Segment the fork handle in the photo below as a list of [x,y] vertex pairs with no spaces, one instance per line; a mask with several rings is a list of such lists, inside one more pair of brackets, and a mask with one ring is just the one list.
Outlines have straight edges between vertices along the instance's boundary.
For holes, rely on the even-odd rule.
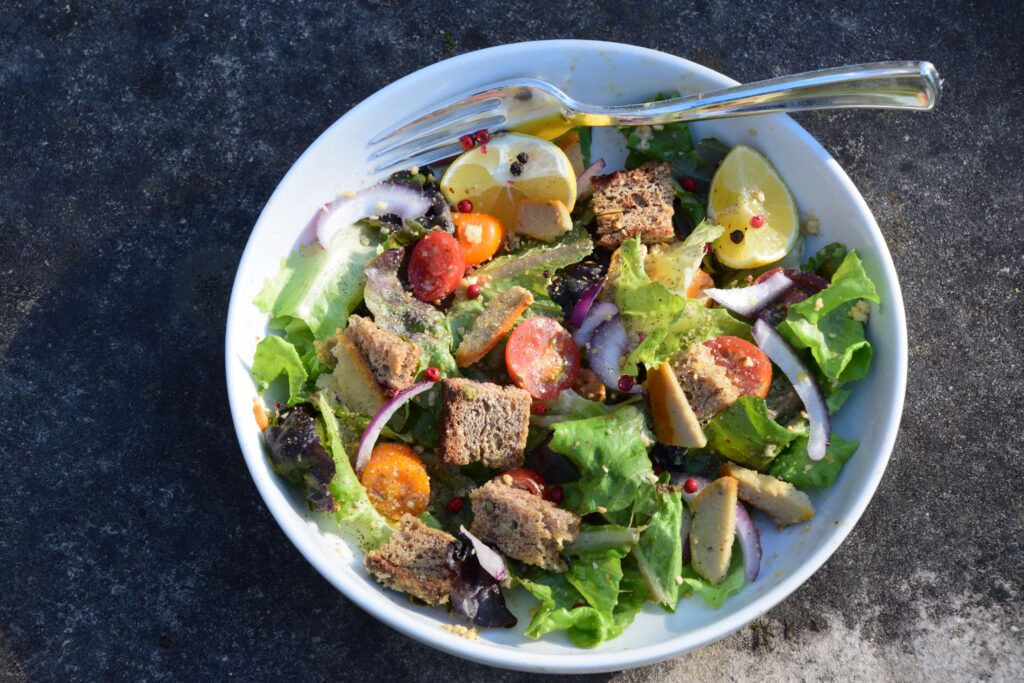
[[648,125],[760,114],[842,108],[867,108],[931,110],[937,102],[941,88],[938,72],[930,62],[907,62],[861,64],[820,70],[747,84],[706,93],[637,105],[600,107],[586,105],[569,117],[575,125],[599,126],[618,125]]

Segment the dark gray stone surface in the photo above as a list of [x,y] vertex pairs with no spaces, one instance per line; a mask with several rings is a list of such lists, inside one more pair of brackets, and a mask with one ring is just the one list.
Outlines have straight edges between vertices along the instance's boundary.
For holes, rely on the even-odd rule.
[[231,429],[223,384],[222,331],[232,273],[262,204],[301,151],[339,115],[384,84],[446,56],[505,42],[573,36],[629,42],[684,55],[744,81],[830,65],[896,58],[931,58],[946,78],[944,100],[933,115],[847,113],[800,116],[858,184],[887,236],[904,287],[912,346],[909,389],[902,431],[881,489],[847,542],[803,588],[756,623],[710,648],[620,678],[1006,680],[1024,670],[1022,591],[1024,346],[1021,339],[1024,242],[1021,116],[1024,105],[1019,2],[870,1],[866,2],[653,2],[637,10],[607,3],[439,2],[408,8],[393,1],[336,3],[28,2],[9,0],[0,14],[0,532],[0,680],[358,679],[373,680],[523,679],[430,651],[375,622],[331,588],[286,541],[251,485]]

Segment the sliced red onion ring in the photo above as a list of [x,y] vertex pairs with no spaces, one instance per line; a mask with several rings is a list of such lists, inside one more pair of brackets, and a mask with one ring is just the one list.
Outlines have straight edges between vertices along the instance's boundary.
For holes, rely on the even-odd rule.
[[713,288],[705,289],[704,293],[710,298],[726,308],[742,316],[749,318],[755,317],[757,313],[773,303],[795,284],[785,273],[779,272],[762,282],[746,287],[731,289],[723,289]]
[[403,219],[410,219],[423,216],[431,206],[431,200],[422,193],[410,187],[394,183],[380,183],[349,196],[343,196],[327,205],[315,217],[317,239],[325,250],[330,248],[331,241],[341,232],[357,222],[370,216],[393,214]]
[[795,352],[780,334],[770,325],[761,319],[754,323],[752,331],[753,338],[761,349],[776,366],[787,376],[804,405],[808,415],[810,426],[810,432],[808,444],[808,455],[813,460],[820,460],[824,457],[830,438],[831,426],[829,412],[824,398],[812,374]]
[[762,552],[759,533],[749,513],[742,502],[737,502],[736,519],[735,525],[736,529],[736,536],[743,553],[744,574],[748,582],[753,582],[758,578],[762,556]]
[[589,196],[593,191],[591,180],[594,176],[599,174],[605,169],[605,163],[603,158],[597,160],[580,175],[577,180],[577,200]]
[[825,279],[814,273],[806,272],[795,269],[785,269],[784,272],[795,284],[809,294],[814,294],[828,287],[830,283]]
[[[758,577],[762,556],[762,552],[759,532],[744,504],[738,500],[737,504],[735,530],[743,555],[744,573],[747,580],[753,582]],[[698,483],[698,489],[692,493],[682,492],[682,499],[688,504],[711,482],[707,479],[697,475],[680,474],[672,474],[672,481],[676,484],[684,484],[686,480],[692,479]],[[689,528],[684,514],[683,537],[683,560],[684,564],[689,561],[691,553],[689,543]]]
[[[621,359],[628,349],[628,340],[622,320],[618,314],[598,326],[587,346],[588,362],[590,367],[607,387],[621,391],[619,382],[621,375]],[[642,386],[634,385],[627,393],[633,394],[642,392]]]
[[601,302],[593,305],[588,314],[577,328],[573,335],[574,340],[578,347],[584,347],[589,343],[598,327],[603,323],[610,320],[618,314],[618,310],[616,306],[609,302]]
[[606,277],[602,277],[583,292],[578,300],[568,321],[570,326],[578,328],[582,325],[597,297],[604,285]]
[[361,435],[355,465],[356,474],[359,475],[369,461],[371,453],[384,427],[393,415],[409,400],[431,388],[436,383],[431,381],[425,381],[408,388],[397,393],[394,397],[387,401],[373,417]]
[[497,581],[503,581],[508,577],[508,573],[502,557],[495,551],[467,530],[464,526],[460,525],[460,532],[468,538],[472,544],[477,555],[478,560],[482,568]]

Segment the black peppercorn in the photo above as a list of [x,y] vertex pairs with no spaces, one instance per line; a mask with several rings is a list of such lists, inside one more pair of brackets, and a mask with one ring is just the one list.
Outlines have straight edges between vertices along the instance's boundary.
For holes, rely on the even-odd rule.
[[730,238],[733,243],[738,244],[742,242],[744,238],[744,234],[743,231],[737,229],[730,233]]
[[510,171],[513,176],[517,176],[521,175],[523,169],[521,161],[514,161],[510,166]]
[[525,152],[520,152],[515,158],[522,164],[528,163],[529,155]]

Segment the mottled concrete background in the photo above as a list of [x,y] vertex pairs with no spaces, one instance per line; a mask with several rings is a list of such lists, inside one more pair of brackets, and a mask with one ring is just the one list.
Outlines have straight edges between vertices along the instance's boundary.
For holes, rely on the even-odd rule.
[[745,81],[836,64],[898,58],[931,58],[947,80],[941,109],[933,115],[849,113],[800,116],[860,187],[889,241],[904,288],[912,346],[906,413],[889,471],[861,523],[827,565],[785,603],[725,641],[674,661],[611,677],[618,680],[944,680],[1020,678],[1024,666],[1023,599],[1024,351],[1021,340],[1024,239],[1022,13],[1020,1],[940,3],[926,0],[653,2],[632,10],[607,3],[427,2],[408,9],[398,2],[27,2],[5,0],[0,22],[0,680],[203,679],[524,680],[428,650],[377,623],[343,598],[304,561],[273,522],[247,475],[229,420],[222,371],[222,329],[233,270],[262,205],[291,163],[326,126],[381,85],[444,57],[496,44],[542,38],[577,37],[630,42],[682,55]]

